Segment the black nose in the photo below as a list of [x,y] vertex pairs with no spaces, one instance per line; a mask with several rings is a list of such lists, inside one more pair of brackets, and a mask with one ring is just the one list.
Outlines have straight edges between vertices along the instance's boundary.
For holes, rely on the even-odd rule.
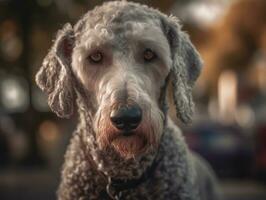
[[125,106],[120,107],[117,109],[112,111],[110,115],[110,118],[113,124],[117,129],[125,131],[129,131],[137,128],[142,118],[142,112],[139,106],[135,105]]

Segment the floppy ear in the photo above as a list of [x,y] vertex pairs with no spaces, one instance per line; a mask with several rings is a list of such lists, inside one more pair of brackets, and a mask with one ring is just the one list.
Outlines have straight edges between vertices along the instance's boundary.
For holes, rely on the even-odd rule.
[[187,123],[191,122],[194,108],[194,105],[192,97],[192,90],[194,83],[199,75],[202,66],[202,62],[200,57],[197,51],[191,42],[187,34],[181,31],[181,28],[178,21],[176,17],[171,16],[163,22],[163,28],[168,39],[171,51],[172,61],[171,76],[173,88],[173,95],[174,101],[176,108],[176,112],[177,116],[182,122]]
[[73,112],[73,85],[72,74],[70,69],[71,61],[71,56],[74,43],[74,36],[72,27],[70,24],[66,24],[58,33],[53,45],[51,49],[47,55],[44,59],[42,65],[40,69],[36,75],[36,82],[39,87],[43,91],[48,94],[48,103],[53,112],[54,112],[60,117],[65,117],[67,118],[71,116]]

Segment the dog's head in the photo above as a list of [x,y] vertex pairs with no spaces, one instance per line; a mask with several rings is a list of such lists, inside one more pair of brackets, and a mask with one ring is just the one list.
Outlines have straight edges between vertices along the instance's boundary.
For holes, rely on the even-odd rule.
[[191,89],[200,72],[201,62],[198,54],[185,33],[181,31],[179,23],[175,17],[169,17],[147,6],[121,1],[107,3],[87,13],[73,28],[69,23],[59,32],[52,48],[44,60],[41,68],[36,77],[37,85],[48,94],[48,102],[52,110],[60,117],[70,117],[76,105],[75,100],[75,81],[79,83],[89,95],[85,98],[93,104],[94,129],[98,144],[103,149],[113,148],[125,158],[130,158],[157,147],[162,133],[165,113],[161,105],[165,94],[163,90],[170,75],[174,90],[173,97],[176,105],[177,115],[185,124],[191,120],[193,108]]

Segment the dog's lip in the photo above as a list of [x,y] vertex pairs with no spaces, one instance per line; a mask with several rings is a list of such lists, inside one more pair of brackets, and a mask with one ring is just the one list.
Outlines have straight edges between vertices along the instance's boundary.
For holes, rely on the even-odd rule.
[[125,133],[123,132],[120,133],[116,135],[116,136],[112,138],[112,141],[119,139],[117,140],[122,139],[131,139],[135,137],[139,137],[141,136],[134,134],[136,133],[130,132],[131,133],[127,132]]
[[116,141],[117,140],[123,140],[127,139],[129,140],[135,138],[140,138],[144,139],[142,136],[133,132],[129,133],[128,132],[126,133],[127,135],[122,134],[122,131],[120,134],[116,135],[117,136],[112,138],[112,142]]
[[124,131],[121,133],[122,135],[128,137],[126,136],[131,136],[135,134],[133,131]]
[[139,135],[134,134],[129,136],[120,135],[114,138],[113,139],[111,143],[114,145],[115,144],[118,142],[129,140],[135,139],[137,138],[141,138],[141,142],[142,141],[139,149],[138,150],[138,151],[142,151],[145,147],[147,144],[147,140]]

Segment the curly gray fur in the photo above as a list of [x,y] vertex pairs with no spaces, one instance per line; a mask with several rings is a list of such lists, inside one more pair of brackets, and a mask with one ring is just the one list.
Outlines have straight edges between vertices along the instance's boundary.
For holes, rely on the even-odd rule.
[[[198,76],[202,65],[199,55],[186,34],[182,32],[178,21],[174,16],[169,17],[156,10],[140,4],[123,1],[113,1],[104,4],[85,14],[72,29],[71,24],[66,24],[59,32],[52,48],[44,60],[41,68],[36,76],[36,82],[41,89],[48,94],[48,102],[52,110],[60,117],[70,117],[77,108],[80,120],[66,153],[62,173],[62,180],[58,192],[58,198],[62,200],[89,199],[106,199],[103,195],[106,191],[108,177],[123,179],[139,178],[156,159],[160,158],[160,162],[151,178],[135,188],[127,190],[121,192],[121,199],[154,199],[211,200],[218,199],[212,172],[188,150],[181,133],[168,117],[166,107],[164,101],[166,92],[161,92],[160,88],[165,88],[166,80],[170,73],[174,90],[174,101],[176,105],[177,115],[184,123],[191,122],[193,111],[193,104],[191,91],[194,83]],[[124,155],[118,147],[110,146],[107,135],[114,134],[105,130],[113,130],[108,121],[104,118],[113,102],[125,88],[130,92],[130,101],[138,102],[146,113],[145,118],[143,137],[150,142],[147,148],[139,155],[127,151]],[[144,39],[152,43],[160,55],[160,60],[151,64],[147,70],[141,63],[136,71],[136,63],[129,68],[132,59],[138,59],[133,56],[127,56],[132,51],[128,44],[128,35],[140,38],[151,30],[157,33]],[[87,51],[109,42],[113,48],[104,47],[114,52],[122,52],[116,64],[105,67],[89,67],[86,63]],[[150,41],[153,37],[157,38],[156,42]],[[104,126],[110,127],[103,131]],[[140,48],[133,44],[133,48]],[[103,144],[108,146],[103,148]],[[114,91],[110,90],[111,86]]]
[[69,66],[71,61],[67,56],[60,55],[66,53],[61,49],[63,49],[62,45],[69,45],[73,43],[72,28],[70,24],[66,24],[63,29],[58,32],[56,41],[54,43],[53,47],[45,58],[42,66],[36,76],[36,81],[39,87],[48,94],[48,103],[51,108],[58,116],[63,117],[70,117],[73,112],[73,83]]

